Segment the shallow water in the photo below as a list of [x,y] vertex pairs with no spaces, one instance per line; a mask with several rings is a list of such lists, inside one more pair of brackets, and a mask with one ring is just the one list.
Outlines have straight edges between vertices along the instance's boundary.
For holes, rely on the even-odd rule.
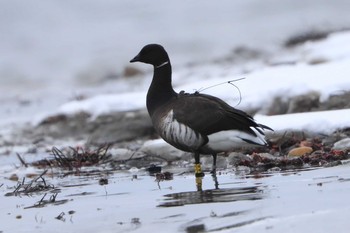
[[[173,179],[157,182],[155,177],[142,170],[119,172],[104,174],[100,171],[92,172],[90,176],[64,176],[57,174],[52,177],[50,170],[43,176],[47,185],[52,185],[53,189],[41,192],[34,192],[29,195],[12,195],[18,182],[7,179],[12,172],[24,175],[31,171],[30,168],[15,169],[11,172],[9,166],[2,166],[0,177],[0,232],[149,232],[282,232],[329,232],[334,228],[338,232],[346,232],[350,224],[346,217],[350,215],[350,207],[346,204],[350,191],[348,186],[350,179],[350,164],[345,164],[338,167],[251,175],[237,174],[231,170],[220,171],[215,178],[208,173],[203,179],[195,178],[192,173],[182,173],[174,174]],[[107,185],[98,184],[101,178],[109,180]],[[25,178],[24,183],[28,183],[35,178]],[[18,175],[21,182],[22,176]]]

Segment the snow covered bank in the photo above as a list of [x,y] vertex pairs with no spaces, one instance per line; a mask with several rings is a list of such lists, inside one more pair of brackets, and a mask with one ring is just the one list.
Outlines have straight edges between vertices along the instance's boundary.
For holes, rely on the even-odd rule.
[[[107,1],[101,2],[87,1],[62,2],[56,1],[42,3],[36,0],[24,5],[20,0],[3,1],[2,7],[4,14],[0,15],[0,31],[3,35],[0,47],[0,100],[2,104],[0,111],[0,126],[19,125],[35,118],[55,112],[73,113],[81,110],[91,112],[95,115],[122,110],[144,108],[142,93],[147,92],[144,86],[149,84],[148,80],[138,82],[126,80],[121,81],[123,70],[132,56],[146,43],[155,42],[163,44],[169,51],[174,65],[174,83],[177,90],[185,89],[189,92],[212,84],[242,77],[248,78],[238,83],[244,98],[239,108],[244,108],[261,104],[266,99],[260,97],[272,90],[262,83],[275,87],[271,96],[282,87],[278,83],[287,78],[280,72],[290,72],[286,67],[277,73],[277,78],[271,80],[260,76],[259,69],[269,69],[269,64],[280,64],[286,61],[291,61],[303,64],[322,60],[332,62],[341,58],[346,60],[348,56],[347,38],[342,34],[329,36],[326,40],[293,50],[280,49],[280,45],[289,38],[302,32],[317,31],[332,31],[349,26],[350,19],[347,15],[350,6],[346,0],[336,0],[331,2],[324,0],[317,1],[309,0],[305,2],[269,0],[263,4],[259,0],[245,1],[223,1],[219,4],[206,0],[200,6],[196,3],[169,3],[165,5],[158,1],[146,4],[117,1]],[[217,61],[230,55],[234,49],[243,47],[251,48],[276,55],[272,60],[261,58],[258,65],[244,65],[233,62],[224,66]],[[214,88],[207,91],[219,94],[234,105],[238,102],[237,90],[229,88],[224,91]],[[92,97],[93,104],[88,102],[66,103],[77,96]],[[135,91],[139,92],[134,99],[118,94]],[[298,83],[290,88],[297,93]],[[261,87],[262,91],[256,92],[256,83]],[[273,71],[266,71],[266,75],[273,75]],[[214,59],[218,64],[208,65]],[[203,61],[208,64],[200,66]],[[255,80],[254,75],[261,77]],[[56,110],[62,105],[61,111]],[[198,82],[205,80],[209,83]],[[298,84],[304,88],[305,84]],[[253,102],[258,98],[258,103]],[[101,95],[107,98],[96,96]]]
[[[238,108],[245,109],[257,109],[261,113],[257,116],[257,120],[277,130],[293,129],[316,130],[324,132],[329,132],[342,127],[350,126],[349,110],[322,112],[316,112],[304,114],[295,114],[288,116],[275,116],[267,117],[262,115],[272,106],[276,97],[286,101],[292,97],[312,92],[319,94],[321,102],[331,95],[342,93],[350,90],[349,72],[350,62],[350,48],[347,42],[350,41],[350,32],[345,32],[332,34],[325,40],[310,42],[296,48],[288,53],[295,59],[296,65],[264,66],[251,73],[244,75],[245,79],[235,83],[240,89],[242,96],[242,100]],[[86,112],[95,117],[99,115],[115,111],[125,111],[145,108],[146,89],[134,92],[117,94],[101,95],[80,101],[74,101],[66,103],[59,108],[58,113],[67,114],[73,114],[79,112]],[[175,72],[173,78],[178,85],[174,86],[177,91],[183,90],[190,92],[221,83],[237,78],[235,67],[229,68],[225,67],[225,73],[222,66],[215,64],[203,68],[206,72],[205,78],[202,77],[203,73],[195,69],[201,70],[201,65],[191,69],[187,76],[181,71],[181,75]],[[224,99],[234,106],[239,102],[238,90],[227,84],[206,89],[204,92]],[[323,61],[319,64],[314,64],[310,61],[318,60]]]
[[317,112],[302,113],[298,113],[274,116],[256,115],[255,118],[259,123],[265,124],[272,128],[276,131],[281,130],[298,130],[302,131],[304,130],[321,133],[331,133],[335,130],[345,128],[350,126],[350,109],[346,109],[342,110],[338,110]]

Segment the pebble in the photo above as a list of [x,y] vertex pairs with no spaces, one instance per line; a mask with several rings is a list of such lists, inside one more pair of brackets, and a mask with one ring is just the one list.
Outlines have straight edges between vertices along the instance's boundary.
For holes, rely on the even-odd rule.
[[282,169],[278,167],[273,167],[269,169],[268,168],[267,172],[272,173],[282,172],[281,171]]
[[258,155],[262,158],[270,159],[271,160],[275,160],[276,158],[276,157],[268,153],[259,153]]
[[241,163],[239,162],[246,161],[252,161],[252,158],[249,156],[242,153],[236,152],[232,152],[228,155],[227,160],[229,165],[237,166],[237,165]]
[[311,147],[303,146],[301,147],[295,148],[289,151],[288,156],[301,156],[303,155],[312,153],[313,149]]
[[309,147],[310,147],[314,144],[312,142],[305,140],[300,142],[300,146],[306,147],[304,146]]
[[136,167],[131,167],[129,170],[129,172],[134,173],[136,173],[140,170]]
[[251,170],[249,167],[245,166],[239,166],[235,167],[234,171],[236,175],[243,176],[249,174],[250,174]]
[[333,147],[334,150],[343,150],[350,149],[350,138],[345,138],[335,143]]
[[18,181],[19,179],[19,178],[16,174],[12,174],[8,179],[12,181]]
[[311,153],[313,154],[310,155],[315,156],[323,156],[321,155],[325,152],[321,150],[317,150]]
[[165,142],[163,139],[155,139],[157,140],[152,140],[146,141],[142,147],[141,146],[140,151],[146,154],[150,155],[157,156],[169,162],[180,160],[184,152],[179,150]]

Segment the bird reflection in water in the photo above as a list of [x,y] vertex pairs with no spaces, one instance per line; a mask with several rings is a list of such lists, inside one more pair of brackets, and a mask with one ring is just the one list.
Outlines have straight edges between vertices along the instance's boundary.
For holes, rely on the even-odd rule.
[[157,207],[171,207],[188,205],[193,204],[211,203],[228,202],[240,201],[253,200],[259,200],[264,198],[264,191],[265,187],[261,185],[256,185],[240,187],[226,188],[219,188],[219,184],[216,175],[212,175],[214,183],[214,189],[202,190],[202,183],[203,177],[196,177],[196,185],[197,191],[192,191],[173,193],[164,195],[164,201]]

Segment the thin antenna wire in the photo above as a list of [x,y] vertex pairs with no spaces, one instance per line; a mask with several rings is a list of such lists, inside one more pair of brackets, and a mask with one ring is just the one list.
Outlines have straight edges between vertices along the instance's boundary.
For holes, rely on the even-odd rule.
[[201,93],[199,92],[201,92],[208,89],[221,85],[226,84],[226,83],[230,84],[236,88],[238,90],[239,94],[239,102],[233,107],[236,107],[241,103],[242,97],[240,89],[234,84],[232,83],[238,81],[245,79],[246,78],[241,78],[237,79],[231,80],[217,84],[204,88],[202,88],[195,92]]
[[217,84],[204,88],[199,88],[201,89],[197,90],[197,92],[201,92],[208,89],[224,84],[228,83],[231,84],[233,83],[231,82],[239,81],[244,79],[246,78],[239,78],[241,79],[236,79],[227,81]]

